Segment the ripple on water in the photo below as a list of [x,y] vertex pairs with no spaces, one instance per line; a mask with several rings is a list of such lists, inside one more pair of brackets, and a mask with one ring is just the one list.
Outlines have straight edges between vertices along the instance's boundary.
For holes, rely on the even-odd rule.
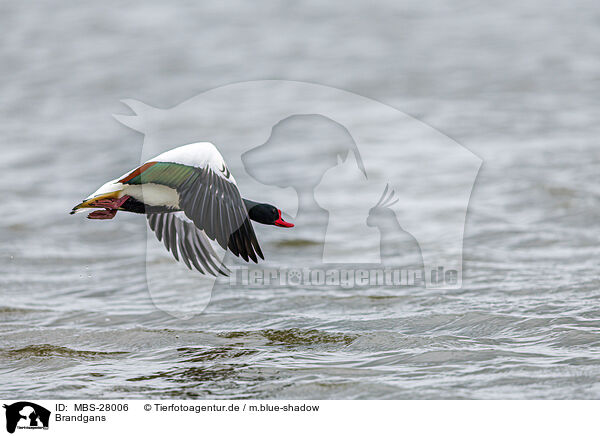
[[269,329],[256,332],[229,332],[220,334],[220,336],[228,338],[239,338],[252,335],[259,335],[267,339],[270,344],[293,345],[337,344],[342,344],[347,345],[356,339],[356,335],[320,331],[315,329],[308,330],[298,329],[292,329],[280,330]]
[[119,351],[108,352],[102,351],[78,350],[62,346],[58,346],[45,344],[39,345],[32,345],[20,348],[12,349],[0,349],[0,357],[9,360],[14,360],[34,358],[40,358],[59,357],[85,359],[103,359],[109,357],[116,357],[128,354],[127,352]]

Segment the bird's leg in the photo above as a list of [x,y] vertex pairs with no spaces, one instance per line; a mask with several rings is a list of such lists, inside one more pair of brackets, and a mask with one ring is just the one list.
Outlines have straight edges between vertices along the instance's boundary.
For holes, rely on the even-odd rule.
[[112,219],[116,214],[119,209],[130,197],[126,195],[122,197],[117,199],[104,199],[98,200],[89,206],[96,207],[101,207],[106,210],[99,210],[91,212],[88,216],[89,219]]
[[96,207],[108,209],[113,209],[117,210],[130,198],[127,194],[120,198],[112,198],[100,199],[89,205],[92,207]]
[[91,212],[88,216],[89,219],[111,219],[116,215],[117,211],[117,209],[106,209],[104,210],[98,210]]

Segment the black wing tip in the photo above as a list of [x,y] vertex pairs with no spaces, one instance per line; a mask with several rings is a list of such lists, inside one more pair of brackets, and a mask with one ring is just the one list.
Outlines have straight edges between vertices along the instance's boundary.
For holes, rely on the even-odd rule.
[[253,232],[252,244],[253,248],[258,255],[262,260],[265,260],[262,250],[259,244],[255,234]]
[[238,230],[230,236],[230,237],[227,245],[230,251],[236,256],[241,258],[246,262],[250,262],[251,259],[255,264],[259,264],[258,257],[264,260],[264,256],[260,248],[253,232],[249,239],[247,234],[243,234]]
[[[220,266],[224,269],[219,268],[218,271],[218,273],[222,275],[222,276],[229,277],[231,270],[230,270],[223,264]],[[216,274],[215,275],[216,277]]]
[[249,262],[249,258],[247,254],[248,253],[242,252],[240,252],[240,255],[245,262]]

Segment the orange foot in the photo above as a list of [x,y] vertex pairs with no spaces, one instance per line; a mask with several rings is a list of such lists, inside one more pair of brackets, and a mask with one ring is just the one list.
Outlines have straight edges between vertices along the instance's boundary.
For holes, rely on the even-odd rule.
[[130,197],[126,195],[120,198],[101,199],[96,201],[89,206],[94,207],[109,209],[119,209]]

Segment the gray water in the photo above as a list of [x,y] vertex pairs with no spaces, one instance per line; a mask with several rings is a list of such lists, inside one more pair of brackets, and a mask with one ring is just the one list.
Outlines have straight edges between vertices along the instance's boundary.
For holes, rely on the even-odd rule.
[[[0,6],[0,121],[2,213],[0,217],[0,396],[8,398],[200,398],[407,399],[571,399],[600,397],[599,165],[600,9],[597,2],[580,0],[559,6],[540,1],[515,1],[493,6],[473,1],[346,2],[338,8],[315,1],[276,6],[237,2],[215,7],[188,2],[98,2],[3,2]],[[126,112],[119,100],[132,97],[161,108],[169,108],[205,90],[229,83],[261,79],[297,80],[328,85],[379,100],[421,120],[476,153],[484,162],[473,191],[465,230],[463,287],[459,290],[358,288],[346,289],[275,287],[248,289],[218,285],[205,312],[184,320],[158,309],[149,295],[145,277],[146,227],[144,217],[121,214],[111,222],[96,222],[65,213],[77,202],[104,182],[138,165],[144,137],[116,122],[110,114]],[[258,229],[264,252],[283,266],[311,262],[311,241]]]

